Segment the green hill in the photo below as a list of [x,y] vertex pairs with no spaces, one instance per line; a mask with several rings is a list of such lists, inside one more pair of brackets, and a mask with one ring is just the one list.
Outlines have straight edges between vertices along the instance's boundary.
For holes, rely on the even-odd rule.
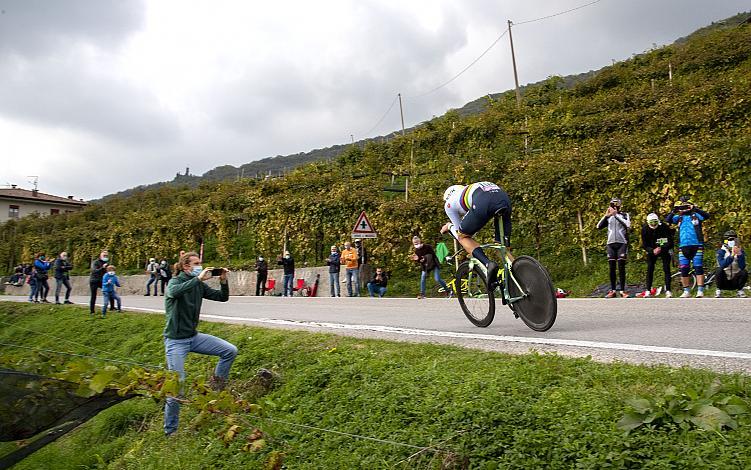
[[[362,147],[349,145],[339,157],[295,168],[279,179],[199,182],[196,187],[173,185],[137,191],[127,197],[110,198],[79,213],[39,219],[27,218],[0,226],[0,263],[9,268],[39,250],[72,252],[76,266],[85,267],[90,257],[108,246],[118,266],[138,269],[150,255],[174,257],[179,249],[194,248],[199,238],[205,241],[207,259],[236,266],[247,265],[256,254],[279,254],[285,233],[298,262],[321,264],[331,245],[346,239],[360,211],[366,210],[380,237],[368,244],[373,261],[399,273],[412,267],[408,255],[411,235],[420,233],[430,242],[438,241],[437,230],[444,220],[440,198],[443,189],[451,183],[487,180],[499,182],[514,200],[514,250],[539,256],[559,283],[598,270],[599,262],[585,268],[580,260],[583,246],[596,261],[605,237],[593,229],[611,196],[619,196],[635,221],[631,248],[638,254],[638,227],[648,212],[666,213],[679,195],[688,194],[694,202],[712,214],[705,230],[711,244],[726,228],[736,228],[744,240],[751,235],[748,208],[751,204],[751,25],[738,21],[714,25],[670,46],[659,48],[607,67],[569,87],[559,76],[525,88],[523,106],[517,108],[512,91],[485,101],[485,108],[475,115],[454,110],[414,128],[405,136],[382,143],[372,140]],[[383,190],[403,185],[408,174],[410,195]]]

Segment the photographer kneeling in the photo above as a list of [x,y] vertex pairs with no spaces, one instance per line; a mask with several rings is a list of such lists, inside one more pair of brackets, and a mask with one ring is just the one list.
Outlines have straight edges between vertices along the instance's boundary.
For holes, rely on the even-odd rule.
[[[223,389],[229,376],[230,368],[238,352],[237,348],[230,343],[214,336],[197,332],[197,327],[203,298],[224,302],[229,299],[229,289],[227,279],[227,270],[223,268],[205,269],[201,266],[199,255],[194,252],[188,252],[181,256],[176,267],[177,275],[170,280],[165,298],[166,326],[163,334],[168,369],[179,373],[182,395],[185,376],[184,362],[188,352],[219,356],[219,360],[209,384],[216,390]],[[167,436],[177,431],[179,419],[180,403],[178,398],[168,397],[165,408],[164,431]],[[203,282],[213,275],[219,275],[221,290],[214,290]]]

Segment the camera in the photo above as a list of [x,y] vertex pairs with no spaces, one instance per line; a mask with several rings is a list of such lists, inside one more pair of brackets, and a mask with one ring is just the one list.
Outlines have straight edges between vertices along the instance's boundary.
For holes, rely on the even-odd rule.
[[214,276],[219,276],[223,274],[224,270],[224,268],[212,268],[211,271],[211,275]]
[[683,204],[681,205],[675,206],[674,210],[679,211],[685,211],[690,209],[692,205],[688,204]]

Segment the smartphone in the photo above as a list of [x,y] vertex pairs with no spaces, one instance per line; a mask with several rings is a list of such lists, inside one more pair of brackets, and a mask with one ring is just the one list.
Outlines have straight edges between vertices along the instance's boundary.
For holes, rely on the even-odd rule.
[[214,276],[219,276],[223,274],[224,270],[224,268],[212,268],[211,271],[211,275]]

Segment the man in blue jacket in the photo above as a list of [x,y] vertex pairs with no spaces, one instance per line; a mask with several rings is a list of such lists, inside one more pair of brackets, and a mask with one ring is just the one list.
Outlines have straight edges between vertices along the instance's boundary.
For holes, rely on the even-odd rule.
[[697,298],[704,297],[704,276],[703,257],[704,239],[702,229],[702,223],[709,218],[709,214],[695,206],[687,197],[683,196],[680,201],[666,217],[666,221],[670,224],[677,224],[679,237],[679,268],[681,272],[681,280],[683,287],[683,294],[679,297],[686,298],[690,296],[689,273],[692,263],[697,279]]
[[731,229],[723,234],[723,245],[716,252],[717,259],[716,284],[717,288],[715,293],[715,297],[721,297],[723,290],[737,290],[737,297],[747,297],[743,289],[748,279],[748,273],[746,270],[746,261],[745,252],[740,246],[736,232]]

